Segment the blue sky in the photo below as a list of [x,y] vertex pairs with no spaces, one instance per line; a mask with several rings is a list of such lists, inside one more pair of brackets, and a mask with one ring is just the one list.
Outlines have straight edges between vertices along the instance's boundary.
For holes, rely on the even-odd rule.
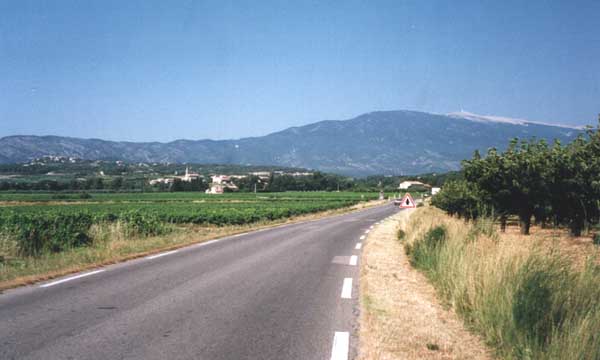
[[599,1],[294,1],[31,1],[0,1],[0,136],[19,134],[58,135],[141,141],[167,141],[176,139],[229,138],[261,135],[288,127],[328,119],[345,119],[376,110],[409,109],[443,113],[464,109],[472,112],[575,125],[595,123],[600,109],[600,31],[598,27]]

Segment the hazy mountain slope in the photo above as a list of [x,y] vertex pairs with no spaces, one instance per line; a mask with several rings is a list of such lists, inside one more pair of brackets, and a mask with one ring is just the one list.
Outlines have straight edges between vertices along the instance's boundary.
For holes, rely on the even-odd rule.
[[264,136],[234,140],[179,140],[168,143],[149,143],[117,142],[94,139],[82,139],[51,136],[11,136],[0,139],[0,162],[22,162],[45,155],[56,155],[71,156],[87,159],[117,159],[129,161],[258,164],[266,164],[310,168],[351,175],[388,174],[407,174],[458,169],[462,159],[470,157],[475,149],[484,150],[492,146],[503,148],[512,137],[526,138],[533,137],[551,139],[557,138],[566,143],[579,134],[579,129],[526,122],[493,121],[488,117],[476,118],[473,113],[464,118],[458,113],[443,115],[409,111],[386,111],[369,113],[344,121],[323,121],[300,127],[294,127]]

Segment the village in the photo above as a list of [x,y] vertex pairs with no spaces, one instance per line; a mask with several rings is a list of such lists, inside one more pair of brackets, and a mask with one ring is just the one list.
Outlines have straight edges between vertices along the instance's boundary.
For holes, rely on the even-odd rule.
[[278,176],[285,175],[295,177],[313,176],[313,172],[293,172],[275,171],[271,172],[267,171],[250,172],[246,174],[232,174],[228,175],[222,174],[213,174],[206,176],[192,171],[187,166],[184,175],[174,175],[150,180],[149,183],[151,186],[163,184],[169,186],[178,181],[186,183],[190,183],[201,180],[207,183],[208,187],[204,192],[208,194],[222,194],[226,192],[238,192],[239,188],[236,182],[251,177],[256,177],[255,191],[258,186],[264,187],[272,176]]
[[[240,190],[238,183],[253,176],[256,180],[254,190],[255,191],[264,189],[273,176],[280,176],[303,177],[311,176],[315,173],[309,172],[261,171],[244,174],[212,174],[205,176],[192,170],[187,166],[183,175],[178,175],[176,171],[174,175],[157,178],[149,181],[150,186],[173,186],[176,182],[191,183],[200,181],[205,182],[208,186],[204,193],[209,194],[223,194],[227,192],[236,192]],[[398,203],[403,191],[407,192],[409,191],[416,192],[421,194],[421,198],[414,200],[416,204],[421,203],[424,198],[434,195],[442,189],[439,187],[434,187],[420,181],[410,180],[400,182],[397,189],[400,192],[394,197]],[[383,191],[379,198],[384,199]]]

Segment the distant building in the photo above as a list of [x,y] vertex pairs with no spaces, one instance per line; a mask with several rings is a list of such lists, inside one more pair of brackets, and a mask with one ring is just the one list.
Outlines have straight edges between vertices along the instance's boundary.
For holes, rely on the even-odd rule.
[[228,176],[232,179],[243,179],[248,177],[248,175],[230,175]]
[[190,171],[188,167],[186,167],[186,170],[184,175],[183,176],[179,176],[160,178],[154,179],[149,181],[150,186],[151,185],[164,184],[171,184],[176,180],[174,179],[178,179],[184,182],[191,182],[198,179],[202,178],[202,175],[195,173]]
[[259,177],[262,180],[267,180],[270,178],[271,174],[270,172],[266,171],[261,171],[257,172],[253,172],[249,174],[252,175]]
[[149,181],[150,186],[151,185],[164,184],[171,184],[174,182],[174,178],[157,178],[159,179],[154,179]]
[[289,175],[296,177],[307,176],[311,176],[315,174],[311,172],[293,172],[293,173],[286,174]]
[[231,182],[226,182],[228,183],[223,183],[217,184],[215,183],[211,184],[210,188],[205,191],[208,194],[222,194],[227,191],[234,192],[238,191],[239,189],[236,185]]
[[227,191],[230,192],[234,192],[240,189],[231,181],[235,178],[243,178],[247,176],[241,175],[235,175],[231,176],[227,175],[214,175],[210,177],[212,181],[210,188],[206,190],[206,194],[222,194]]
[[431,186],[427,184],[425,184],[419,181],[404,181],[400,183],[398,189],[403,190],[407,190],[412,186],[420,188],[430,188]]
[[191,172],[189,171],[189,167],[186,167],[186,170],[185,175],[184,175],[178,178],[182,179],[180,180],[186,182],[191,182],[195,180],[197,180],[202,176],[198,174],[193,172]]
[[212,186],[205,191],[205,193],[210,194],[223,194],[224,192],[224,188],[222,185],[218,184],[213,184]]
[[231,181],[231,177],[227,175],[213,175],[211,178],[213,184],[223,184]]
[[434,195],[438,193],[441,189],[440,187],[432,187],[431,191],[431,195]]

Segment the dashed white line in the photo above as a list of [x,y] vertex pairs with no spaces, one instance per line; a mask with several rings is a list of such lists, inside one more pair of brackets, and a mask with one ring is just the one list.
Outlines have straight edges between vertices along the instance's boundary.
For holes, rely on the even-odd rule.
[[350,266],[355,266],[357,265],[358,257],[356,255],[352,255],[350,258],[349,263]]
[[63,283],[69,281],[89,276],[99,273],[106,271],[104,270],[106,269],[102,269],[94,271],[93,271],[66,278],[52,282],[40,285],[43,288],[52,286]]
[[372,225],[371,224],[370,229],[373,229],[375,227]]
[[360,242],[356,244],[355,248],[356,250],[360,250],[362,246],[362,242],[361,244]]
[[344,278],[341,295],[341,298],[346,299],[351,299],[352,287],[353,278]]
[[365,235],[361,235],[363,236],[360,236],[360,240],[364,240],[365,239]]
[[334,335],[332,352],[330,360],[347,360],[349,351],[349,332],[338,332],[336,331]]
[[367,230],[366,229],[365,234],[367,234],[371,231],[369,230]]
[[146,257],[146,259],[150,260],[158,258],[164,256],[172,254],[177,252],[177,250],[173,250],[171,251],[170,251],[154,255]]

